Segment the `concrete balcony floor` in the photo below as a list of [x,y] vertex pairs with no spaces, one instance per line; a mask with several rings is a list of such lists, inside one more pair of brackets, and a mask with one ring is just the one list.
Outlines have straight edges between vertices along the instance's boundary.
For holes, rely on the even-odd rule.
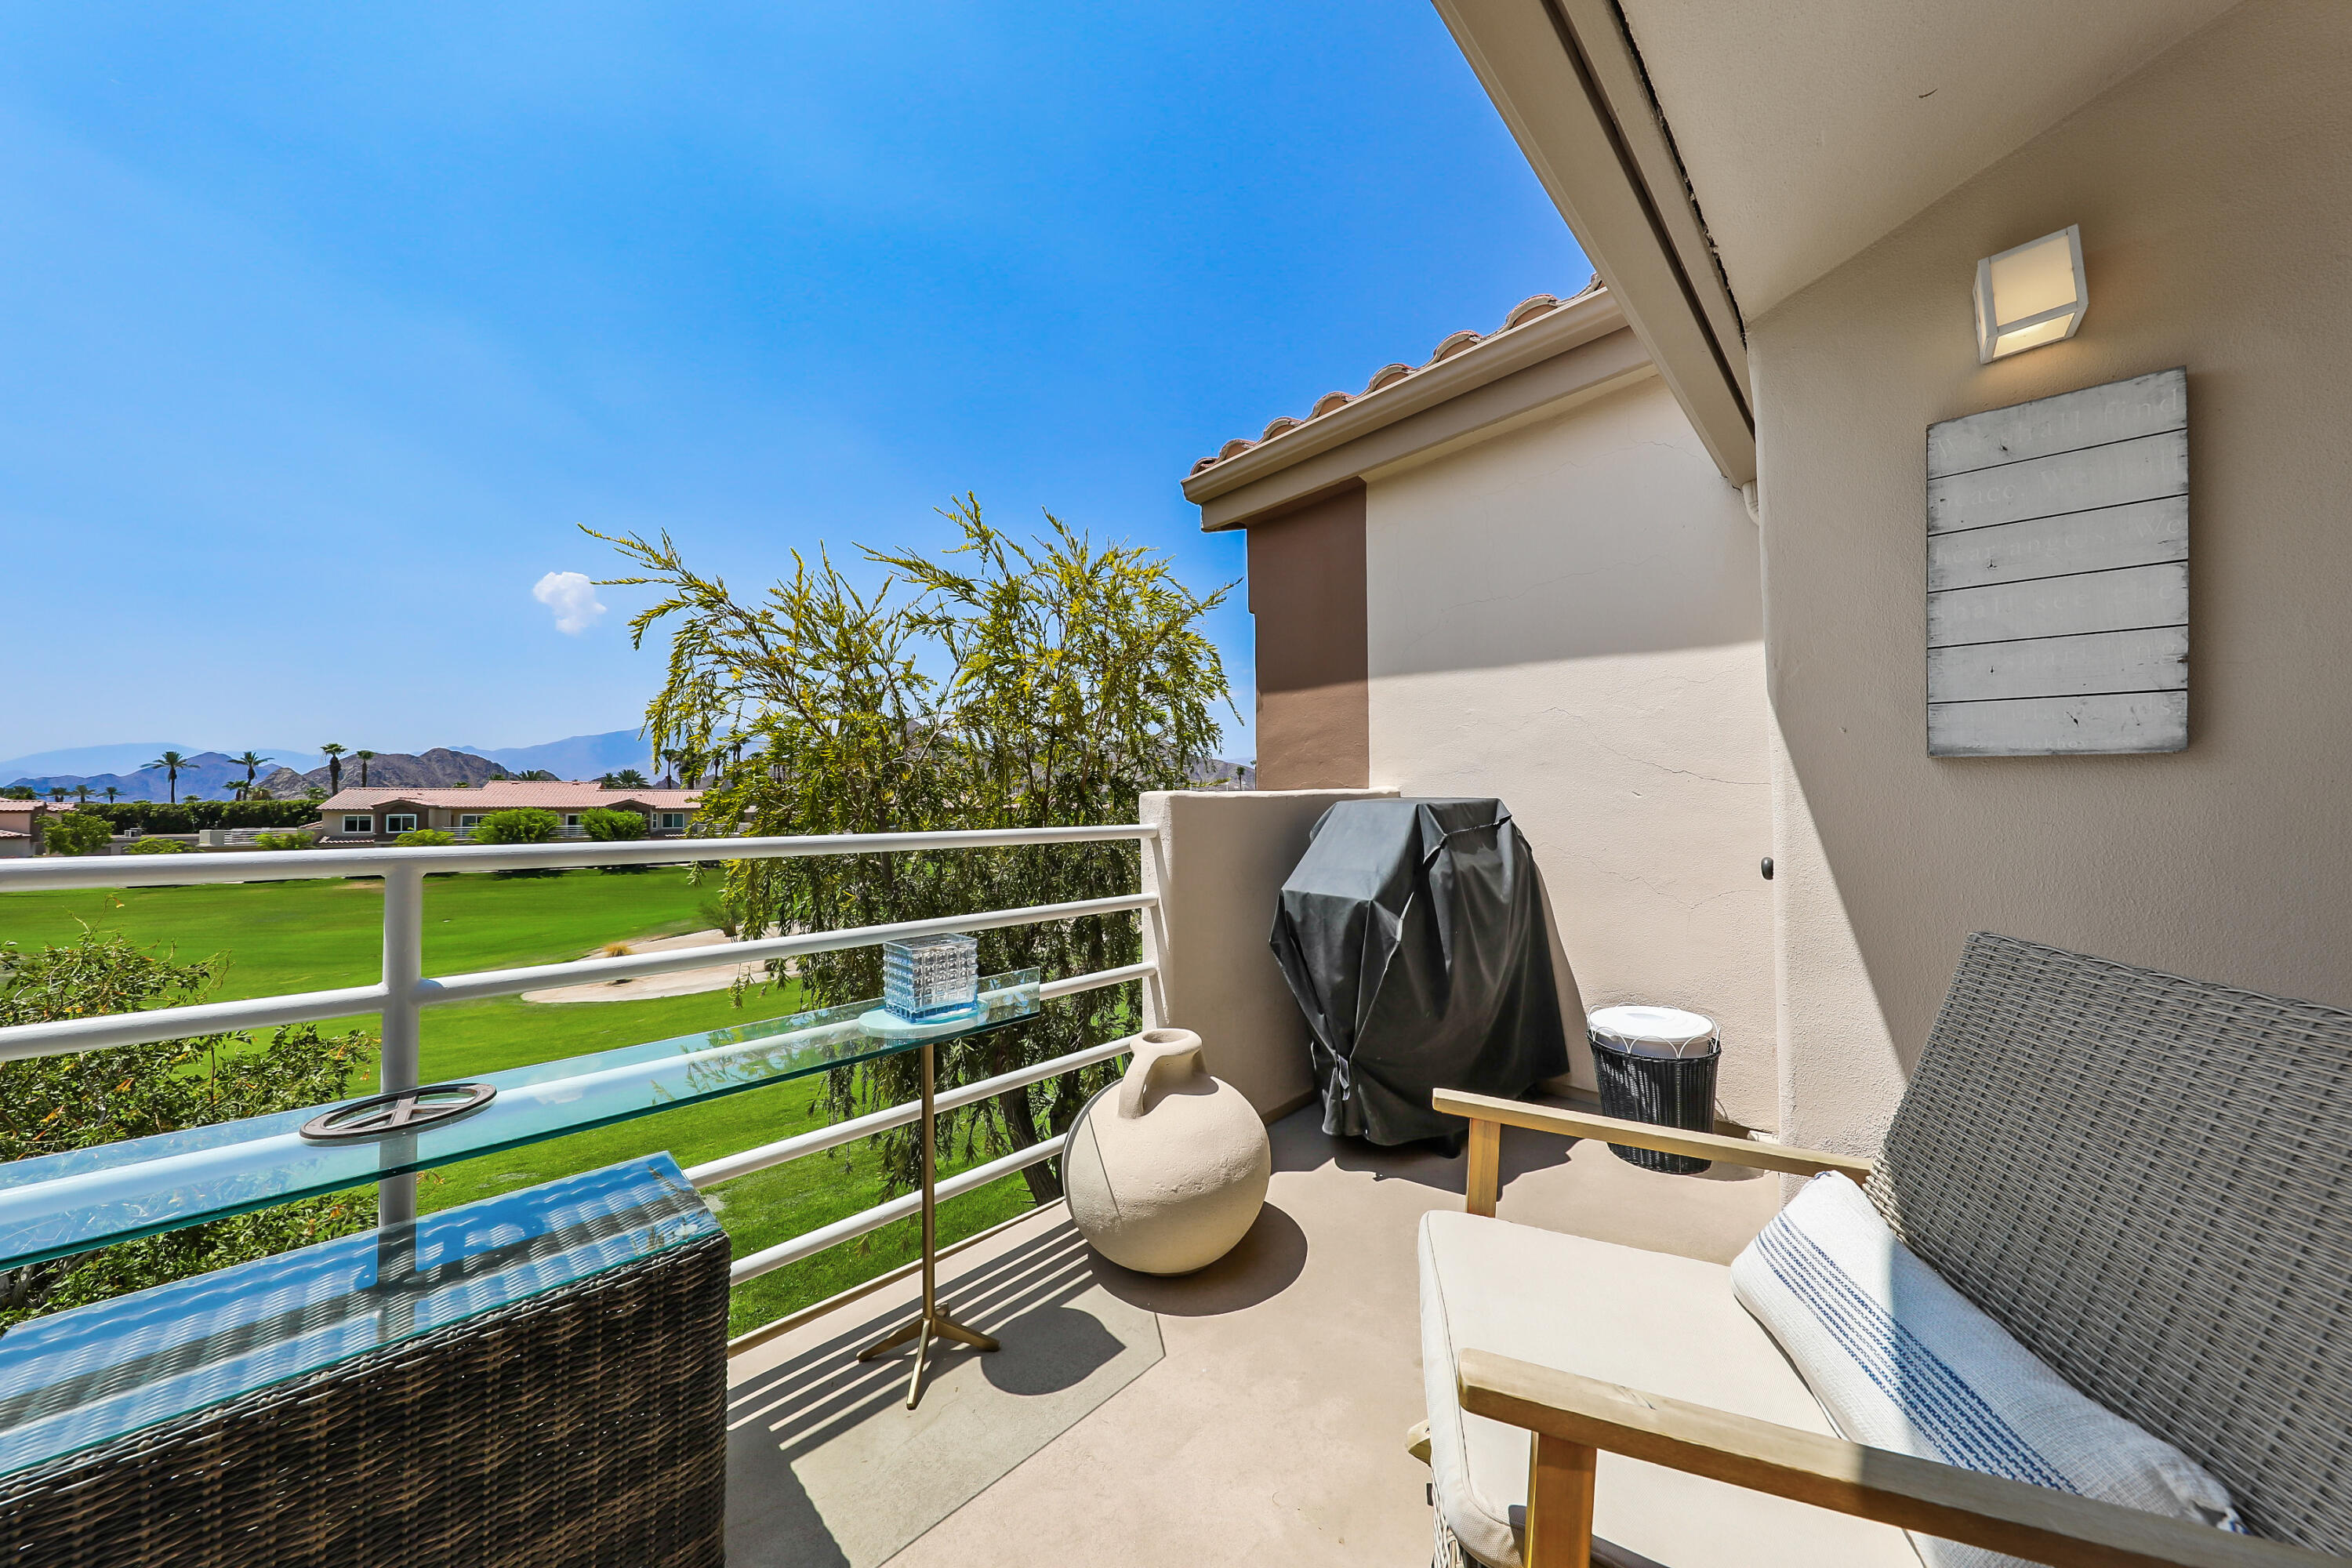
[[[893,1287],[735,1357],[730,1372],[730,1567],[970,1568],[1108,1563],[1152,1568],[1244,1563],[1420,1568],[1431,1560],[1425,1468],[1403,1451],[1406,1427],[1423,1417],[1414,1234],[1423,1212],[1461,1205],[1465,1161],[1324,1137],[1311,1108],[1272,1127],[1276,1170],[1265,1215],[1236,1252],[1201,1274],[1173,1280],[1132,1274],[1093,1256],[1056,1205],[944,1262],[940,1294],[961,1320],[1003,1341],[1000,1352],[940,1352],[919,1409],[905,1410],[906,1352],[860,1364],[855,1349],[908,1312],[916,1286]],[[1638,1247],[1727,1262],[1773,1213],[1779,1187],[1770,1176],[1667,1177],[1633,1168],[1603,1147],[1505,1130],[1503,1218]]]

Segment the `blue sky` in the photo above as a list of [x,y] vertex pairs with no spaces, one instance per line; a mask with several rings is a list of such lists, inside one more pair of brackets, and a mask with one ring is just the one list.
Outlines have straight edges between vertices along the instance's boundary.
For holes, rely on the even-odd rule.
[[[1589,271],[1426,0],[1161,5],[696,4],[78,4],[0,8],[1,504],[9,575],[0,756],[146,737],[235,751],[257,742],[520,745],[634,724],[659,674],[656,652],[631,653],[622,624],[643,591],[605,589],[574,632],[532,590],[547,574],[611,569],[578,529],[671,531],[699,565],[748,590],[820,542],[926,546],[944,537],[931,508],[969,489],[1003,522],[1049,509],[1097,534],[1159,545],[1200,588],[1242,574],[1239,538],[1202,536],[1177,482],[1197,456],[1465,326],[1488,331],[1525,294],[1580,288]],[[1251,626],[1238,596],[1213,625],[1247,709]]]

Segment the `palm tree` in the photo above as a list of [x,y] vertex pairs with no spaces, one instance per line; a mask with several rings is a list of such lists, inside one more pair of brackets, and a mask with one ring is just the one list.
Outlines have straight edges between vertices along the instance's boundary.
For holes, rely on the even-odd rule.
[[363,788],[368,785],[368,764],[378,753],[370,750],[361,749],[352,753],[360,764],[359,785]]
[[87,805],[93,788],[86,783],[80,783],[74,786],[73,792],[78,798],[78,804]]
[[329,792],[330,795],[339,793],[341,788],[341,758],[348,749],[340,743],[328,743],[320,746],[320,752],[328,760],[330,777]]
[[630,767],[604,776],[598,780],[601,786],[609,789],[641,789],[649,787],[647,778],[639,771]]
[[52,785],[48,793],[53,800],[60,802],[67,798],[70,792],[67,785]]
[[258,754],[250,749],[245,752],[229,760],[233,765],[243,765],[247,769],[244,782],[237,787],[237,797],[242,800],[248,797],[255,784],[257,768],[274,760]]
[[167,772],[170,803],[176,804],[177,773],[184,767],[193,767],[192,760],[175,750],[166,750],[154,761],[143,765],[140,771],[147,771],[161,768]]
[[110,805],[114,804],[120,794],[119,786],[106,786],[104,793]]

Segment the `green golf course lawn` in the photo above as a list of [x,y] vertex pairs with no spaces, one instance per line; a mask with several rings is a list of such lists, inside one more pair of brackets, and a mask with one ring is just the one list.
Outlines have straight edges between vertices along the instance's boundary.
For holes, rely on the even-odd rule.
[[[86,923],[191,959],[223,958],[217,1000],[373,983],[380,970],[382,882],[320,880],[285,883],[0,894],[0,942],[67,944]],[[664,868],[631,876],[577,870],[549,878],[446,877],[425,882],[424,957],[428,975],[578,959],[602,945],[709,929],[697,909],[711,889],[688,884],[684,868]],[[427,1008],[421,1016],[422,1070],[426,1080],[454,1079],[789,1014],[799,1007],[796,984],[756,990],[739,1009],[727,993],[605,1003],[532,1005],[513,997]],[[420,1206],[446,1207],[665,1149],[684,1167],[822,1125],[817,1079],[747,1092],[441,1168],[420,1178]],[[710,1194],[739,1257],[861,1211],[886,1195],[862,1143],[734,1180]],[[750,1282],[734,1291],[733,1329],[740,1332],[870,1278],[915,1256],[915,1225],[908,1220]],[[1031,1203],[1025,1184],[1015,1175],[954,1200],[940,1210],[941,1237],[950,1240],[1010,1217]],[[324,1028],[376,1027],[369,1015],[327,1025]],[[353,1079],[354,1093],[373,1086],[373,1067]]]

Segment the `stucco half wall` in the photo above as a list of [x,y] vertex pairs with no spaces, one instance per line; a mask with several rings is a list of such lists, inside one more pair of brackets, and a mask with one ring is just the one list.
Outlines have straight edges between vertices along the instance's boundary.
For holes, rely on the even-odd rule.
[[1138,820],[1159,829],[1143,846],[1141,889],[1161,900],[1143,921],[1143,952],[1159,969],[1144,987],[1144,1027],[1182,1027],[1201,1035],[1208,1070],[1237,1088],[1269,1122],[1307,1103],[1314,1095],[1307,1024],[1273,956],[1270,942],[1281,885],[1305,852],[1313,825],[1333,802],[1390,795],[1381,790],[1211,790],[1148,793],[1139,797]]
[[[1653,375],[1556,416],[1367,478],[1366,572],[1370,770],[1373,784],[1410,795],[1500,796],[1529,838],[1544,877],[1568,1005],[1643,1002],[1690,1007],[1717,1020],[1726,1047],[1717,1099],[1724,1114],[1754,1128],[1777,1125],[1772,905],[1759,866],[1772,842],[1757,530],[1665,386]],[[1577,1080],[1591,1084],[1590,1058],[1572,1028]]]
[[[1864,1152],[1874,1148],[1969,930],[1988,929],[2193,975],[2347,1006],[2352,997],[2352,816],[2343,805],[2352,759],[2352,619],[2343,609],[2352,574],[2352,442],[2345,435],[2352,304],[2341,274],[2352,249],[2352,8],[2329,0],[2271,0],[2237,7],[1749,326],[1759,401],[1770,690],[1785,756],[1776,889],[1787,933],[1784,1138]],[[2189,371],[2192,474],[2190,745],[2177,755],[1931,760],[1924,746],[1923,433],[1928,423],[2184,363]],[[2077,338],[1983,366],[1972,347],[1969,288],[1976,259],[2071,224],[2083,233],[2090,306]]]

